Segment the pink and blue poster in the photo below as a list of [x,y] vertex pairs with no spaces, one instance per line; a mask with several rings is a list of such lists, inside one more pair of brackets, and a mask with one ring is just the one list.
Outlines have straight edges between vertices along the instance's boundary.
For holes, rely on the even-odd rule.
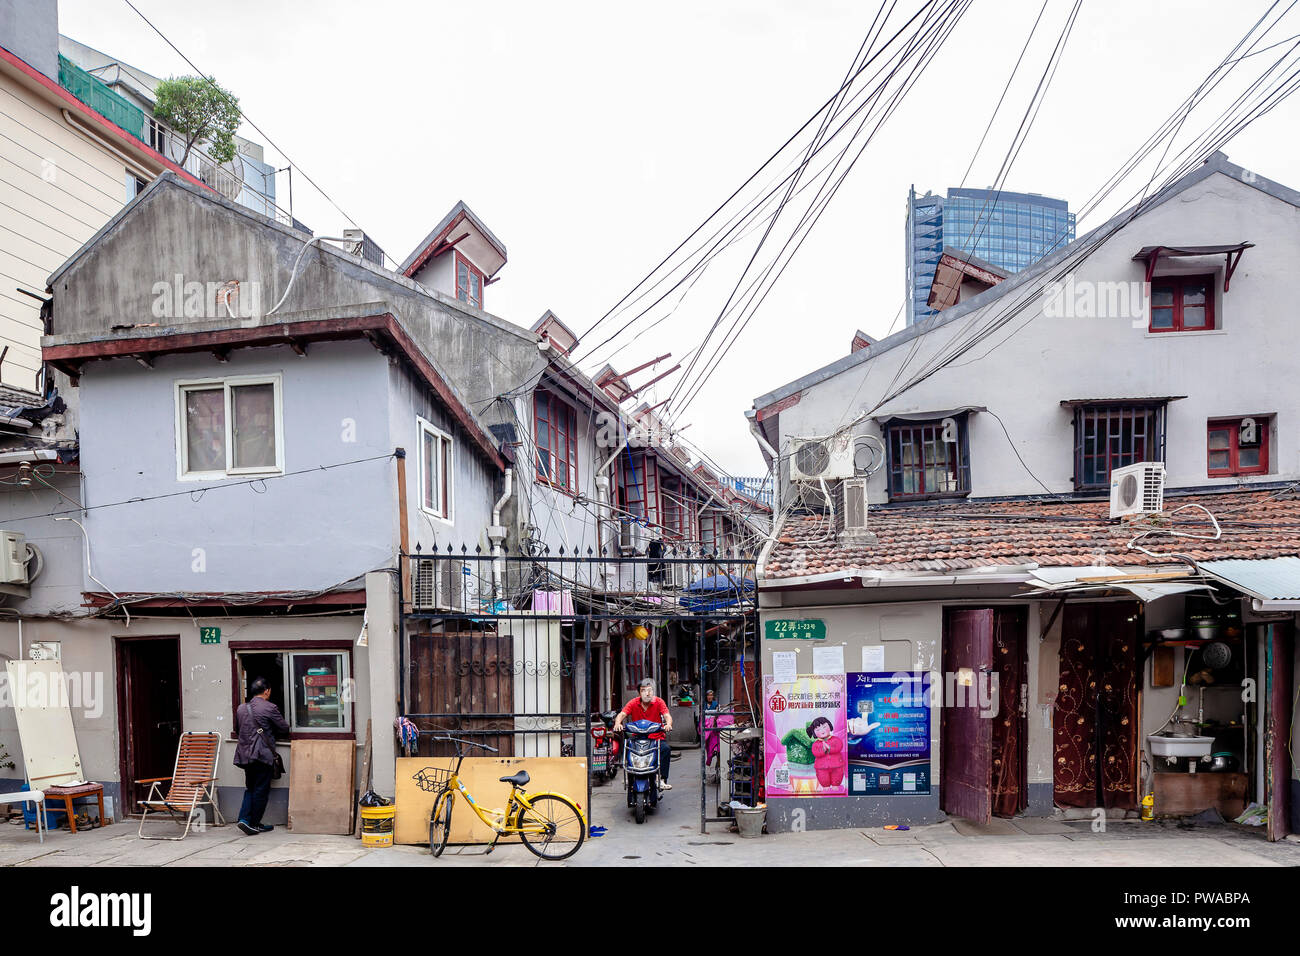
[[799,676],[793,681],[777,683],[771,675],[764,678],[765,738],[764,742],[766,795],[768,799],[784,797],[847,796],[847,729],[845,703],[846,678],[843,674]]

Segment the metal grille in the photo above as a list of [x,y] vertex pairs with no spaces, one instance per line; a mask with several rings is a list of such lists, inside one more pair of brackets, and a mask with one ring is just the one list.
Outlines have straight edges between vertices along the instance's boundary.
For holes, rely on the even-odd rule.
[[942,421],[889,427],[889,491],[891,499],[922,498],[964,494],[969,492],[969,469],[964,451],[965,428],[963,422],[957,421],[957,432],[953,441],[944,441],[945,426]]
[[1145,461],[1164,461],[1164,406],[1117,406],[1082,406],[1076,409],[1075,418],[1076,439],[1075,446],[1075,485],[1077,490],[1099,490],[1108,488],[1111,474],[1114,469]]

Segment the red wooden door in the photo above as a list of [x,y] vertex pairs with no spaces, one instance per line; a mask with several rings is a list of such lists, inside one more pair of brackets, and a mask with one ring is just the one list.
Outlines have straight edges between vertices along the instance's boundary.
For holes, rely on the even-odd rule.
[[1291,626],[1286,622],[1268,625],[1266,635],[1267,721],[1265,731],[1265,768],[1268,809],[1267,836],[1268,841],[1280,841],[1289,834],[1291,770],[1288,754],[1288,742],[1292,739],[1293,681]]
[[124,815],[138,812],[137,802],[148,797],[149,785],[134,783],[138,780],[170,776],[174,769],[182,727],[182,714],[179,639],[175,637],[118,638],[117,647],[121,789]]
[[981,688],[986,696],[993,663],[994,609],[949,610],[945,616],[943,647],[944,690],[953,687],[954,699],[945,701],[942,709],[940,786],[941,808],[946,813],[980,823],[990,823],[992,811],[992,721],[979,705]]

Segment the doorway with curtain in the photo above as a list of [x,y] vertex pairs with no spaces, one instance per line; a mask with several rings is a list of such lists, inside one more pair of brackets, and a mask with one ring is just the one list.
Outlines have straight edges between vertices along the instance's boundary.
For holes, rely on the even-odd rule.
[[946,813],[980,823],[988,823],[992,816],[1012,817],[1027,807],[1027,728],[1025,712],[1027,607],[1019,606],[987,608],[945,608],[942,652],[945,693],[950,685],[964,700],[945,700],[941,716],[940,806]]
[[1136,602],[1067,603],[1062,618],[1059,676],[1053,722],[1054,802],[1060,808],[1138,809],[1139,691],[1137,656],[1142,617],[1140,606]]

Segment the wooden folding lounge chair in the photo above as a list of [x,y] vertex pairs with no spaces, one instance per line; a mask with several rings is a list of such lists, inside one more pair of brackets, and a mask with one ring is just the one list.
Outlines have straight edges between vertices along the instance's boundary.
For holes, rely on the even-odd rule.
[[[204,805],[211,806],[216,826],[225,825],[216,801],[216,779],[221,740],[221,735],[216,732],[187,732],[181,735],[173,776],[136,780],[137,784],[151,784],[149,796],[139,804],[143,807],[138,836],[143,839],[183,840],[188,834],[197,810]],[[180,836],[144,835],[145,822],[151,811],[156,816],[165,810],[177,825],[183,825],[184,831]],[[165,796],[160,786],[167,783]]]

